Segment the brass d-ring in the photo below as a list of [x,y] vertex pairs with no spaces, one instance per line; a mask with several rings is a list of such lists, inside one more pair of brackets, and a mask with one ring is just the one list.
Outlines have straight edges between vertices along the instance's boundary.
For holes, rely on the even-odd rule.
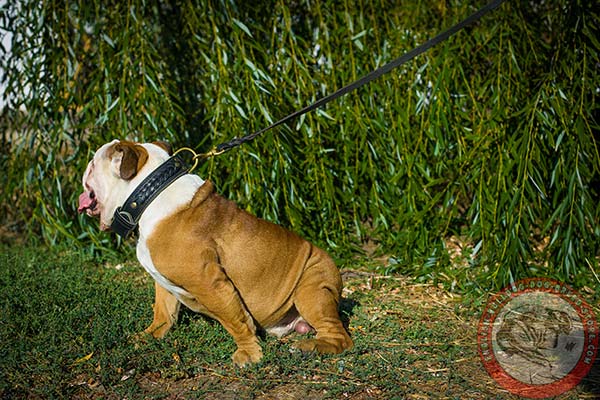
[[183,151],[187,151],[191,153],[192,153],[193,157],[192,160],[194,161],[193,165],[189,168],[188,172],[190,173],[197,167],[199,160],[198,162],[199,155],[192,149],[187,147],[183,147],[174,152],[173,156],[174,156]]

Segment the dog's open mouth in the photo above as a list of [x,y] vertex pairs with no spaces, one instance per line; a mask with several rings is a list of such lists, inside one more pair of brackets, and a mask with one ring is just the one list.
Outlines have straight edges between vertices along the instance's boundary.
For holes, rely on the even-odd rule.
[[98,208],[98,202],[95,195],[94,191],[87,191],[82,193],[79,197],[78,213],[86,212],[90,216],[97,216],[100,212]]

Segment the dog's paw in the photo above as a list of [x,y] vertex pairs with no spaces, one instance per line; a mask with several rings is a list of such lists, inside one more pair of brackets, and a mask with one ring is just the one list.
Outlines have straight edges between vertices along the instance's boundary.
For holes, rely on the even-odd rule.
[[239,367],[244,367],[253,363],[257,363],[261,360],[262,356],[262,351],[260,347],[256,349],[240,349],[236,350],[232,357],[234,364]]
[[352,346],[346,344],[339,341],[328,341],[321,339],[305,339],[297,342],[292,346],[304,352],[316,352],[322,354],[337,354]]
[[157,323],[153,322],[150,326],[143,331],[144,334],[150,335],[156,339],[162,339],[167,333],[170,329],[172,325],[173,324],[161,323]]

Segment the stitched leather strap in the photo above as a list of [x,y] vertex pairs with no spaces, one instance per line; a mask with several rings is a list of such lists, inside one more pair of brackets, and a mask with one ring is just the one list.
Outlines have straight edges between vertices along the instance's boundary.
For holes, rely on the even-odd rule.
[[359,79],[349,84],[305,107],[256,132],[239,138],[237,137],[218,145],[214,149],[214,154],[208,153],[210,156],[221,154],[244,143],[252,140],[258,136],[269,130],[292,120],[317,108],[321,107],[337,98],[357,89],[369,83],[412,59],[436,45],[444,41],[462,29],[478,20],[487,13],[499,7],[505,0],[491,0],[490,2],[468,17],[450,28],[425,42],[408,52],[377,69],[365,75]]
[[188,173],[188,168],[186,164],[179,155],[174,155],[162,164],[140,183],[140,184],[128,198],[122,206],[116,209],[111,225],[111,230],[126,239],[136,228],[143,213],[150,203],[165,189],[178,178]]

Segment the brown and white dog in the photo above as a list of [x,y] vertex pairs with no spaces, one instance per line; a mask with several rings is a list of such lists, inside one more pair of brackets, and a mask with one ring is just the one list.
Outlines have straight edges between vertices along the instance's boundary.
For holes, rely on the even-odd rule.
[[[259,361],[263,354],[256,335],[257,326],[279,337],[294,331],[305,333],[314,329],[317,337],[299,341],[295,346],[301,350],[325,353],[340,353],[354,345],[339,319],[338,308],[342,285],[340,274],[333,261],[324,251],[282,227],[255,217],[240,209],[232,202],[215,193],[213,184],[193,174],[187,174],[178,179],[157,196],[140,217],[137,258],[155,281],[154,321],[145,331],[157,338],[163,337],[176,321],[180,304],[219,321],[232,336],[238,347],[232,357],[235,364],[241,366]],[[79,212],[100,217],[100,229],[109,230],[116,208],[123,204],[139,183],[171,155],[163,143],[135,143],[116,140],[99,148],[90,162],[83,177],[84,192],[79,199]]]

